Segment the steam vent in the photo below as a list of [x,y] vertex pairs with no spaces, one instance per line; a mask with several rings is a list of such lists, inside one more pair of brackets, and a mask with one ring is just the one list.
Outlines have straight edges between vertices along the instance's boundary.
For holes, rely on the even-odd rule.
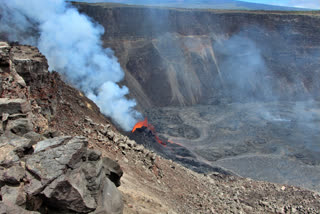
[[193,214],[261,214],[265,213],[288,214],[320,214],[320,0],[296,1],[272,1],[209,0],[82,0],[77,1],[59,0],[7,0],[0,3],[0,214]]

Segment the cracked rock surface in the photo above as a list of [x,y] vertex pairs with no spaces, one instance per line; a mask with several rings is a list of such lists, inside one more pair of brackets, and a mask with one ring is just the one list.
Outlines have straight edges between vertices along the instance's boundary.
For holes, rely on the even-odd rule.
[[88,139],[82,136],[65,136],[58,132],[50,131],[40,133],[40,126],[45,129],[48,120],[45,113],[36,100],[31,99],[30,88],[26,88],[25,79],[28,84],[40,76],[35,74],[37,70],[43,72],[39,74],[48,74],[42,70],[47,67],[45,59],[36,49],[29,47],[38,56],[28,60],[19,60],[19,55],[14,57],[10,54],[13,48],[6,43],[0,43],[0,73],[1,81],[0,117],[0,213],[12,214],[21,213],[104,213],[116,214],[123,212],[123,204],[122,195],[117,188],[120,184],[120,178],[123,173],[118,163],[109,158],[102,156],[100,152],[88,148]]

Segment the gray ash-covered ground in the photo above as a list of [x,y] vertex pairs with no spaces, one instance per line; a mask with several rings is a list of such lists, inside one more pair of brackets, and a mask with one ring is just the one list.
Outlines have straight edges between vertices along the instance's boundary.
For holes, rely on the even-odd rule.
[[[250,177],[254,179],[300,186],[320,192],[320,102],[310,101],[308,102],[271,102],[239,103],[185,107],[176,107],[154,108],[149,110],[145,113],[151,123],[155,126],[160,137],[178,143],[187,148],[190,152],[182,152],[181,156],[186,155],[188,159],[181,159],[182,163],[186,160],[204,164],[213,167],[221,167],[231,171],[241,176]],[[167,148],[162,148],[165,153],[172,152],[169,145]]]

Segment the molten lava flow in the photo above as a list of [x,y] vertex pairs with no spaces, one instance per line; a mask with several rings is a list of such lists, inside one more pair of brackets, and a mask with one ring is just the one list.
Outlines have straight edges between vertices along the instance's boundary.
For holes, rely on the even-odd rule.
[[132,131],[132,133],[135,132],[136,129],[139,128],[145,127],[148,128],[148,122],[146,117],[145,120],[137,122],[133,128]]
[[140,128],[145,127],[150,130],[155,137],[156,141],[160,144],[164,146],[166,146],[166,143],[159,138],[156,133],[155,129],[153,125],[148,123],[147,118],[146,118],[142,121],[140,121],[136,123],[132,130],[132,133],[136,131],[136,129]]
[[160,139],[155,133],[155,138],[159,144],[163,145],[165,148],[167,146],[166,143],[161,140]]

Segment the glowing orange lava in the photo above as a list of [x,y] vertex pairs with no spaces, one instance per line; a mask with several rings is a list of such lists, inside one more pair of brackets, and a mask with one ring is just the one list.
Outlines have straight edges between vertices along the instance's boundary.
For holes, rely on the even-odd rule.
[[142,121],[140,121],[136,123],[132,130],[132,133],[136,131],[136,129],[144,127],[148,128],[152,133],[155,137],[156,141],[160,144],[166,147],[167,146],[166,142],[162,141],[157,135],[154,127],[152,124],[149,124],[147,118],[146,118]]
[[137,122],[133,128],[132,131],[132,133],[135,132],[136,129],[139,128],[145,127],[148,128],[148,122],[146,117],[145,120]]

